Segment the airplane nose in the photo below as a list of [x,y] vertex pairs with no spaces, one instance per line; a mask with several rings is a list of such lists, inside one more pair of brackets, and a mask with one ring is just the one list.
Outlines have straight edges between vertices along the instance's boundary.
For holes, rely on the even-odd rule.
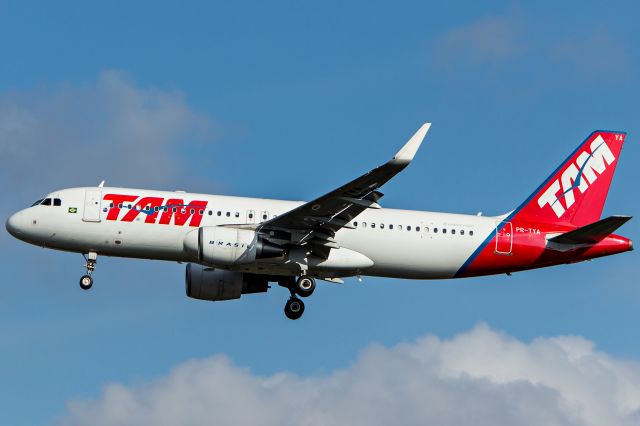
[[6,228],[9,233],[17,239],[22,232],[23,227],[21,223],[21,215],[22,217],[21,211],[12,215],[6,222]]

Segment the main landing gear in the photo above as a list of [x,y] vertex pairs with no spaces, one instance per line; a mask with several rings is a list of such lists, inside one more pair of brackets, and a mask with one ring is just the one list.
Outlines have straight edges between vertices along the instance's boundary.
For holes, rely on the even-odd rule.
[[285,314],[288,318],[292,320],[296,320],[300,318],[304,312],[305,306],[301,299],[300,299],[292,295],[286,303],[284,309]]
[[290,290],[291,295],[284,308],[285,315],[292,320],[297,320],[303,315],[305,307],[304,303],[298,296],[305,298],[311,296],[315,290],[316,284],[315,279],[307,276],[302,276],[293,282],[288,282],[286,286]]
[[92,273],[96,270],[97,256],[97,252],[89,252],[87,256],[83,255],[85,257],[87,274],[81,277],[79,283],[80,287],[84,290],[88,290],[92,287],[93,283]]

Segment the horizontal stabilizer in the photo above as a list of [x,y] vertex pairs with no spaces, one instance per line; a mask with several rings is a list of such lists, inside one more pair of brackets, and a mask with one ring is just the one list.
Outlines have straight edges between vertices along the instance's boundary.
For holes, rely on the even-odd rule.
[[591,224],[581,227],[569,232],[561,234],[549,239],[548,241],[561,244],[594,244],[600,241],[612,233],[629,220],[631,219],[631,216],[610,216],[610,217],[603,219]]

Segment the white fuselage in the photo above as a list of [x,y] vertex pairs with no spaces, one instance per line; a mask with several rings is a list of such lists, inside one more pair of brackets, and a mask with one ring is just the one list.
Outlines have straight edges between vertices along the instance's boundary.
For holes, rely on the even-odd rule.
[[[20,222],[21,233],[18,237],[33,244],[55,249],[84,253],[93,251],[106,256],[129,257],[185,262],[198,261],[184,247],[185,236],[199,227],[227,225],[255,225],[296,208],[304,203],[291,201],[121,188],[70,188],[52,193],[46,197],[60,200],[59,206],[37,205],[19,212],[14,221]],[[347,276],[356,274],[416,279],[451,278],[482,243],[494,233],[500,218],[382,208],[366,210],[350,223],[354,229],[342,228],[335,236],[335,241],[340,248],[331,249],[333,262],[309,266],[308,274],[329,277]],[[295,262],[286,257],[259,261],[249,265],[221,266],[230,269],[258,273],[294,275],[299,272]],[[340,252],[346,254],[356,252],[371,260],[372,265],[364,270],[340,267]],[[205,208],[184,207],[187,219],[184,224],[178,224],[169,200],[183,200],[185,205],[195,200],[205,202]],[[145,198],[163,200],[158,209],[141,207],[143,211],[136,211],[136,203]],[[121,203],[121,207],[105,198],[108,194],[136,196],[134,201]]]

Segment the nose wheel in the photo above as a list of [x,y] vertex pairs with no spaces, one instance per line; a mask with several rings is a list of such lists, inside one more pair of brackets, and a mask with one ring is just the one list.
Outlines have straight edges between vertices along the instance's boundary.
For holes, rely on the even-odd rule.
[[85,290],[89,290],[92,286],[93,284],[93,278],[89,275],[85,275],[80,278],[79,286],[80,284],[81,289]]
[[80,287],[84,290],[88,290],[92,287],[93,283],[92,273],[96,270],[97,256],[97,252],[90,252],[85,256],[86,263],[85,267],[86,267],[87,274],[81,277],[79,283]]
[[292,320],[297,320],[303,315],[305,307],[304,302],[299,297],[305,298],[312,295],[316,287],[316,283],[314,278],[307,276],[302,276],[294,281],[292,277],[286,284],[280,284],[285,286],[290,290],[291,295],[285,305],[284,310],[286,317]]

